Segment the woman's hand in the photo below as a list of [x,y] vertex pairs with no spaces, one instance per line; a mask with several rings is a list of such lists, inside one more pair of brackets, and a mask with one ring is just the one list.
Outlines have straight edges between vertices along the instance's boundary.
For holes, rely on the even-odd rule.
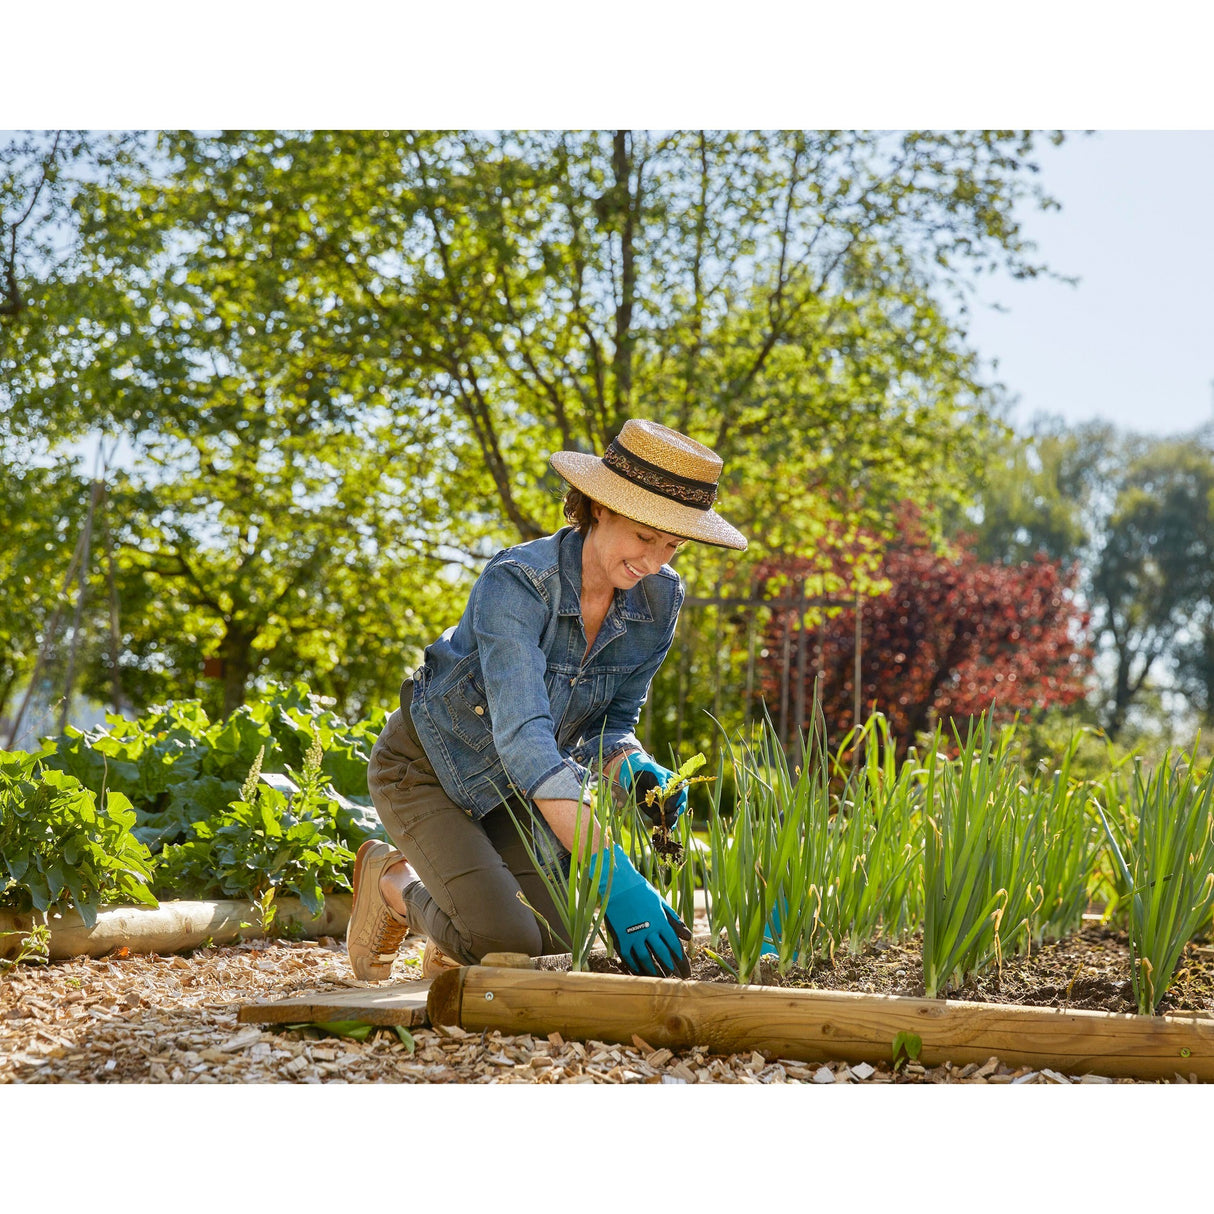
[[652,804],[648,804],[648,794],[652,790],[659,794],[661,790],[673,777],[673,773],[642,752],[630,752],[621,759],[618,769],[618,779],[626,792],[635,791],[638,808],[655,823],[661,823],[668,829],[672,829],[679,817],[687,808],[687,786],[682,787],[664,802],[656,794]]
[[618,845],[594,857],[594,870],[598,875],[600,894],[607,893],[604,918],[622,962],[631,973],[641,975],[690,978],[692,971],[681,941],[691,941],[692,934],[669,905],[633,865],[624,851]]

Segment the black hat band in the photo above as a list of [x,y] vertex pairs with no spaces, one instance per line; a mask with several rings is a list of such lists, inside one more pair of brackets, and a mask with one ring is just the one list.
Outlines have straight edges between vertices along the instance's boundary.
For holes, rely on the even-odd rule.
[[679,476],[647,461],[627,450],[616,440],[612,441],[602,458],[604,465],[627,480],[668,500],[706,510],[712,507],[717,495],[717,484]]

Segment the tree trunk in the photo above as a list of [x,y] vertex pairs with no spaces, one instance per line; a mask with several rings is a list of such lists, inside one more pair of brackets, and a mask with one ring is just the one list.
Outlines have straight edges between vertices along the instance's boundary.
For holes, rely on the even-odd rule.
[[249,680],[259,662],[252,654],[252,644],[257,634],[229,624],[218,650],[218,655],[222,661],[223,697],[223,713],[226,717],[245,703]]

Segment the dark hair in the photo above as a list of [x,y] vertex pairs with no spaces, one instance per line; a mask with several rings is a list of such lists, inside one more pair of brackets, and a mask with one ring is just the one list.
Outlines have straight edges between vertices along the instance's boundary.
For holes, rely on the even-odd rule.
[[584,539],[594,524],[593,509],[596,502],[580,490],[571,486],[565,494],[563,512],[567,521],[578,528],[579,532]]

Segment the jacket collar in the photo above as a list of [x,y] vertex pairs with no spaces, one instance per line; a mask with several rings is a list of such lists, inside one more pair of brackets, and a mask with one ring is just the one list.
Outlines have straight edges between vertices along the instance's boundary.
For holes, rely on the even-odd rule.
[[[583,539],[575,527],[569,526],[560,532],[558,563],[561,585],[560,616],[580,616],[581,574]],[[609,615],[618,614],[622,620],[645,623],[653,622],[654,616],[645,587],[646,578],[628,590],[616,589]]]

